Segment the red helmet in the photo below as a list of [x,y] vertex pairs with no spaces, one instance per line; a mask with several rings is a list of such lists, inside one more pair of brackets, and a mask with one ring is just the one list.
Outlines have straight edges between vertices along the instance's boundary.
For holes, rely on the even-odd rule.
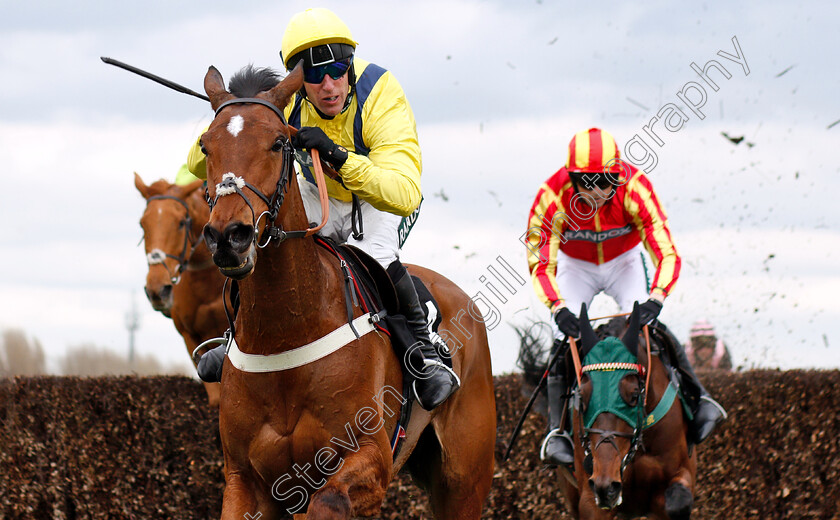
[[596,128],[590,129],[578,132],[570,141],[566,169],[571,172],[600,173],[607,171],[611,173],[619,174],[623,171],[621,163],[619,150],[614,138],[609,132]]

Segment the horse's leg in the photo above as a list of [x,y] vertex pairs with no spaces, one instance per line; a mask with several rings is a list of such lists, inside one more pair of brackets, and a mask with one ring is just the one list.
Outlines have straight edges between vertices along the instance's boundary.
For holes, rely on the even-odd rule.
[[432,421],[433,430],[429,428],[423,435],[422,444],[412,456],[412,474],[416,474],[429,492],[432,509],[437,520],[478,520],[491,486],[495,462],[494,458],[496,425],[494,395],[491,388],[482,388],[480,378],[464,382],[463,388],[469,388],[470,392],[462,391],[456,393]]
[[664,496],[664,502],[665,510],[670,520],[689,520],[693,504],[693,494],[691,490],[692,486],[693,478],[688,469],[683,468],[671,481],[665,491]]
[[357,452],[346,455],[338,472],[329,478],[322,488],[312,495],[306,517],[307,520],[347,520],[354,516],[371,516],[377,513],[381,507],[389,481],[391,468],[390,456],[387,460],[383,457],[382,447],[377,444],[362,444]]
[[209,406],[215,408],[219,406],[220,395],[221,387],[220,383],[212,383],[202,382],[206,391]]
[[578,484],[576,480],[572,480],[573,476],[569,470],[558,469],[561,490],[563,497],[563,501],[566,507],[566,509],[573,518],[579,518],[579,506],[580,494],[578,490]]
[[239,472],[226,472],[225,478],[226,482],[222,501],[223,507],[221,517],[222,520],[243,520],[241,519],[264,517],[264,512],[260,511],[258,502],[255,493],[244,477]]

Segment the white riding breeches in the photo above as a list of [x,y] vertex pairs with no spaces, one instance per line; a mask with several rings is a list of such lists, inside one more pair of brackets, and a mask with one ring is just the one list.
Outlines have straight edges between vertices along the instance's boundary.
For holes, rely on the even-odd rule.
[[[558,250],[557,275],[558,288],[568,307],[575,315],[579,315],[583,302],[587,304],[587,310],[591,306],[593,298],[602,291],[616,301],[622,313],[631,312],[635,301],[642,303],[648,299],[648,290],[642,248],[636,247],[599,266],[590,262],[572,258]],[[551,323],[556,338],[563,338],[552,319]]]
[[[403,217],[376,209],[368,203],[360,199],[359,204],[363,225],[363,237],[357,240],[352,235],[352,203],[329,198],[329,216],[326,224],[318,233],[334,240],[339,243],[346,243],[357,247],[375,259],[385,268],[399,258],[399,239],[398,230]],[[302,176],[298,176],[298,182],[307,217],[310,222],[321,223],[322,215],[318,190],[316,186],[305,180]]]

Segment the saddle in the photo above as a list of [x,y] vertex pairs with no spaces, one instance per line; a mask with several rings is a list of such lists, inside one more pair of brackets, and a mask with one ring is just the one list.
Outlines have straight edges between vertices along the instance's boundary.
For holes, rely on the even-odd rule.
[[[413,366],[423,366],[422,354],[417,350],[411,348],[415,341],[414,336],[407,324],[405,319],[399,312],[399,302],[395,288],[386,270],[373,258],[357,247],[347,244],[339,244],[327,237],[315,235],[315,242],[338,258],[345,276],[345,288],[348,304],[348,322],[352,321],[353,312],[352,305],[356,304],[373,316],[376,328],[389,336],[396,355],[400,361],[403,375],[403,386],[402,393],[406,404],[402,408],[399,421],[392,439],[392,451],[395,459],[399,451],[414,401],[411,388],[415,378],[405,365],[405,356],[408,351]],[[421,279],[411,276],[433,338],[438,339],[437,332],[442,319],[439,305]],[[445,364],[451,368],[451,357],[441,356]]]

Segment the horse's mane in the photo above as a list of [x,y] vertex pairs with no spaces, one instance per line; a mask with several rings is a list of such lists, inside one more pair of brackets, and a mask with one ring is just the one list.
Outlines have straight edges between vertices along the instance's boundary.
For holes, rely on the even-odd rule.
[[601,340],[610,337],[621,337],[624,333],[627,327],[627,320],[623,317],[619,316],[611,319],[606,323],[598,326],[595,330],[596,335],[600,341]]
[[268,67],[262,68],[256,67],[252,64],[249,64],[233,75],[229,82],[229,89],[232,94],[238,97],[254,97],[260,92],[269,90],[278,84],[281,78],[278,72]]
[[[515,331],[519,337],[520,347],[517,365],[523,372],[523,378],[526,384],[534,386],[538,383],[546,369],[552,342],[551,335],[546,336],[543,327],[550,331],[550,325],[536,320],[527,326],[514,326]],[[608,322],[597,327],[595,331],[599,340],[608,337],[621,337],[627,326],[626,319],[622,317],[615,317]]]

